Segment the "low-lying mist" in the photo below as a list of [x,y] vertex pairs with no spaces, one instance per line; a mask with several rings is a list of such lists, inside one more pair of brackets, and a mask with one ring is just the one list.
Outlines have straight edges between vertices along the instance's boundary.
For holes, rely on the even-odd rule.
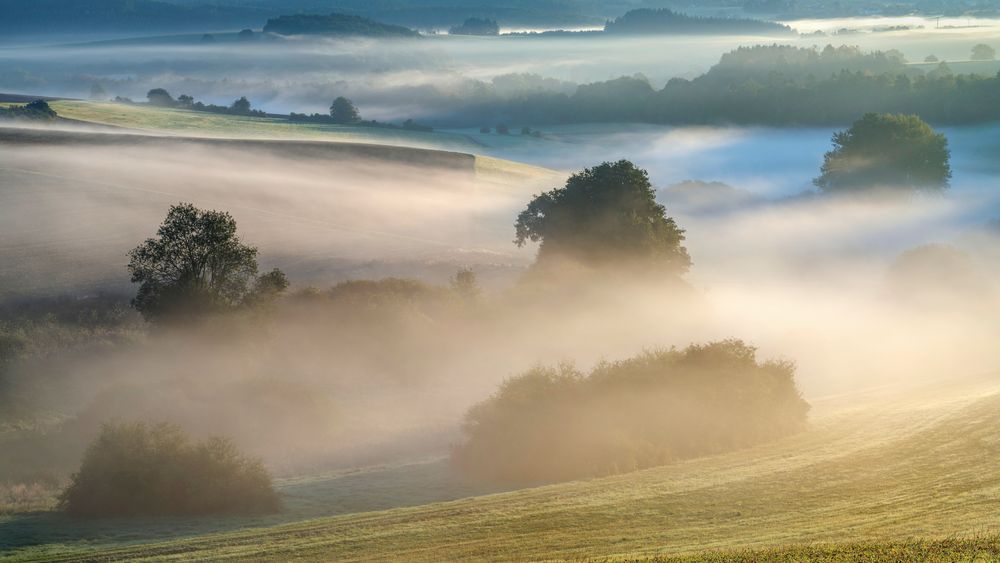
[[[576,85],[642,74],[658,89],[673,77],[693,78],[706,72],[723,54],[741,46],[775,43],[775,38],[748,36],[657,36],[497,37],[431,36],[414,39],[387,40],[310,37],[266,38],[245,42],[230,40],[206,43],[195,35],[97,42],[82,34],[78,42],[55,45],[12,45],[0,50],[0,92],[89,98],[96,83],[101,86],[100,98],[129,97],[141,102],[150,89],[164,87],[175,95],[188,94],[207,103],[227,104],[243,95],[267,112],[325,113],[334,97],[345,95],[356,102],[367,119],[398,121],[448,115],[454,108],[454,99],[483,100],[496,78],[526,73],[551,80],[543,85],[532,83],[512,92],[502,84],[496,86],[495,95],[523,95],[538,89],[572,92]],[[997,20],[943,20],[942,26],[965,25],[962,29],[937,29],[934,19],[885,18],[878,20],[806,20],[790,23],[803,34],[820,30],[830,34],[781,38],[781,43],[802,47],[856,45],[866,51],[896,49],[917,64],[931,54],[952,64],[954,72],[996,72],[996,63],[986,61],[967,66],[972,45],[983,42],[994,45],[1000,36]],[[871,29],[903,26],[893,31],[872,32]]]
[[[585,371],[602,359],[623,359],[650,349],[737,338],[759,347],[762,357],[788,359],[798,364],[796,379],[806,398],[979,375],[997,367],[998,235],[986,222],[997,201],[983,185],[982,170],[966,176],[964,156],[956,153],[956,187],[946,197],[905,200],[840,199],[811,196],[753,201],[706,212],[666,199],[667,211],[687,233],[686,245],[695,264],[683,283],[631,278],[626,270],[595,280],[566,275],[540,285],[520,282],[535,250],[512,245],[514,219],[535,193],[561,185],[560,173],[538,178],[479,175],[472,160],[457,159],[453,165],[421,166],[380,155],[361,158],[313,149],[295,157],[299,146],[282,142],[233,143],[164,139],[160,141],[4,146],[0,159],[0,259],[6,264],[0,286],[7,299],[27,300],[41,294],[91,295],[101,290],[132,291],[125,269],[127,251],[154,233],[169,205],[182,201],[233,213],[242,240],[259,248],[262,269],[278,266],[292,279],[292,294],[269,311],[211,320],[189,329],[145,329],[137,321],[124,343],[110,337],[67,353],[40,354],[16,364],[7,375],[9,387],[31,386],[39,413],[57,413],[64,430],[49,442],[32,435],[18,445],[27,463],[66,470],[104,419],[142,417],[176,422],[197,435],[226,434],[281,473],[442,453],[462,438],[458,426],[468,407],[490,396],[502,380],[541,364],[571,361]],[[484,290],[479,299],[467,300],[447,287],[448,277],[463,266],[479,274]],[[420,283],[389,282],[375,289],[333,285],[349,278],[378,278],[388,275],[421,279]],[[931,243],[949,244],[955,249],[900,258],[905,251]],[[943,270],[969,283],[939,284]]]

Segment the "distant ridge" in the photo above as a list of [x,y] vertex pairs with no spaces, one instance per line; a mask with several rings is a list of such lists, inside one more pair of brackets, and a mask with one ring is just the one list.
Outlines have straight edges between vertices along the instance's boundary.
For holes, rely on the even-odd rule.
[[361,16],[335,13],[327,15],[307,15],[303,14],[282,16],[268,20],[262,31],[282,35],[302,35],[306,34],[363,36],[380,37],[418,37],[419,33],[411,29],[401,26],[381,23]]
[[735,33],[794,34],[793,30],[785,25],[773,22],[754,19],[738,18],[692,16],[668,9],[650,9],[644,8],[632,10],[617,18],[606,23],[604,32],[610,34],[627,34],[640,35],[663,34],[731,34]]

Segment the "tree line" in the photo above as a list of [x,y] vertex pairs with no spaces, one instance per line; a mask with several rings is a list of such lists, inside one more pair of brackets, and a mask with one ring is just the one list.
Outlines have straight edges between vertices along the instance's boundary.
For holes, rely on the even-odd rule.
[[927,72],[907,66],[901,54],[892,51],[863,54],[855,48],[817,50],[775,45],[740,49],[726,55],[708,73],[691,80],[676,77],[657,90],[641,75],[579,85],[572,93],[538,89],[505,98],[496,97],[486,100],[469,100],[445,119],[461,124],[495,122],[522,124],[561,124],[599,122],[637,122],[680,125],[697,124],[833,125],[848,123],[865,112],[915,114],[928,121],[941,124],[981,123],[1000,119],[1000,75],[955,74],[945,62]]

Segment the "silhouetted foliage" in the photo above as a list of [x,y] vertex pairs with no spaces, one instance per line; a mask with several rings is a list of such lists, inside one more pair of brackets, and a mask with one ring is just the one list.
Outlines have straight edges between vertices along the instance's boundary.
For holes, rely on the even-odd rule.
[[477,277],[474,271],[469,268],[462,268],[451,278],[451,287],[453,291],[466,301],[475,301],[481,296],[482,290],[478,283]]
[[973,47],[971,55],[971,60],[996,60],[996,50],[991,46],[984,44],[978,44]]
[[425,132],[433,132],[434,128],[431,126],[426,125],[415,122],[413,119],[408,119],[402,124],[402,129],[414,131]]
[[[257,283],[257,249],[243,244],[237,236],[235,220],[228,213],[216,211],[203,211],[186,202],[171,207],[155,238],[148,239],[129,253],[130,260],[128,267],[132,282],[141,284],[132,304],[148,320],[184,319],[210,312],[232,309],[246,302],[252,295],[252,284]],[[269,290],[275,286],[276,274],[272,272],[260,283]]]
[[176,102],[169,92],[162,88],[156,88],[150,90],[147,94],[147,101],[152,105],[162,107],[175,107]]
[[496,481],[533,482],[580,478],[635,470],[689,458],[733,450],[790,435],[805,428],[809,406],[796,388],[793,363],[785,361],[757,361],[755,349],[738,340],[729,340],[685,348],[652,351],[624,361],[600,364],[587,376],[566,363],[555,368],[538,367],[503,383],[491,398],[469,409],[463,426],[468,440],[453,450],[453,462],[464,471],[479,478]]
[[704,17],[692,16],[667,9],[653,9],[643,8],[630,11],[605,25],[604,32],[611,34],[734,34],[747,33],[792,34],[793,30],[785,25],[760,20],[716,17]]
[[459,26],[455,26],[449,29],[449,34],[455,35],[495,36],[499,35],[500,27],[496,20],[485,18],[479,18],[473,17],[465,20],[463,24]]
[[230,107],[230,111],[235,114],[241,115],[245,115],[250,114],[251,110],[251,105],[246,97],[241,97],[233,102]]
[[507,125],[501,123],[496,126],[496,133],[502,135],[508,135],[509,133],[509,129]]
[[335,99],[332,103],[330,109],[330,116],[335,123],[342,124],[353,124],[361,121],[359,113],[352,101],[342,96]]
[[537,263],[542,265],[567,259],[592,267],[629,263],[679,274],[686,272],[692,262],[683,244],[684,232],[657,202],[646,172],[627,160],[614,163],[604,163],[571,176],[563,187],[538,195],[519,216],[515,225],[517,246],[522,246],[529,241],[540,242]]
[[302,14],[281,16],[277,18],[269,19],[263,29],[264,32],[285,35],[294,35],[311,34],[386,37],[418,37],[419,33],[405,27],[381,23],[361,16],[336,13],[326,15],[314,15]]
[[814,183],[826,193],[849,192],[878,188],[937,191],[947,188],[951,172],[946,138],[935,131],[917,116],[868,113],[853,124],[848,130],[835,133],[833,137],[834,149],[825,155],[821,176]]
[[252,108],[251,102],[244,96],[236,100],[229,106],[223,106],[212,104],[206,104],[200,101],[196,101],[192,96],[185,94],[179,95],[175,101],[163,88],[150,91],[150,95],[156,97],[156,103],[150,96],[150,104],[166,107],[173,107],[195,111],[220,114],[259,117],[267,117],[266,112]]
[[602,122],[634,122],[675,124],[843,125],[868,112],[914,114],[937,124],[969,124],[1000,120],[1000,104],[994,103],[1000,84],[999,76],[955,75],[945,64],[926,73],[918,67],[907,65],[900,52],[890,51],[864,54],[855,47],[830,47],[820,50],[773,45],[738,49],[725,55],[709,72],[692,80],[674,78],[658,91],[639,75],[577,86],[575,92],[567,93],[548,88],[507,97],[495,96],[487,100],[475,100],[456,114],[462,116],[458,123],[467,126],[499,119],[536,124]]
[[240,41],[251,41],[256,39],[255,33],[250,29],[242,29],[237,35],[237,39]]
[[236,514],[244,515],[273,513],[280,510],[281,501],[260,461],[242,455],[229,440],[216,437],[196,444],[178,427],[164,424],[152,425],[140,422],[113,422],[104,425],[100,435],[87,449],[79,470],[72,477],[70,484],[60,497],[60,505],[69,515],[82,517]]
[[13,105],[6,108],[0,107],[0,118],[37,121],[48,121],[56,118],[57,114],[49,105],[45,100],[36,100],[21,106]]

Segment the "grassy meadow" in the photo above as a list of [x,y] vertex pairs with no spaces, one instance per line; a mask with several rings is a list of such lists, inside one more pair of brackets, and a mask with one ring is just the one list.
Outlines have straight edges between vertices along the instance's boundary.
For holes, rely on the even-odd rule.
[[[598,558],[612,560],[801,560],[996,559],[1000,544],[994,535],[1000,523],[996,508],[1000,471],[994,462],[1000,450],[995,429],[1000,422],[1000,395],[995,385],[925,389],[898,400],[878,392],[813,401],[817,411],[808,432],[772,444],[634,473],[382,511],[364,512],[364,503],[350,507],[358,513],[273,525],[243,520],[232,521],[230,531],[216,520],[217,531],[208,533],[205,524],[130,523],[105,536],[82,531],[99,524],[60,521],[60,536],[21,544],[7,553],[15,560],[387,560],[427,561],[494,558],[520,560]],[[417,464],[417,470],[370,474],[362,484],[370,490],[397,490],[393,503],[408,504],[405,491],[427,489],[444,468]],[[295,498],[307,490],[312,503],[324,504],[321,479],[282,483],[292,515],[309,516]],[[32,530],[27,516],[9,516],[0,522],[0,531]],[[169,541],[154,541],[156,525],[172,530]],[[391,482],[414,478],[401,489],[392,489]]]
[[373,127],[290,122],[284,119],[228,115],[179,109],[105,102],[63,100],[51,102],[51,106],[61,117],[101,125],[167,133],[236,138],[258,138],[332,141],[358,143],[370,143],[465,152],[474,152],[483,146],[464,135],[442,132],[425,132]]

